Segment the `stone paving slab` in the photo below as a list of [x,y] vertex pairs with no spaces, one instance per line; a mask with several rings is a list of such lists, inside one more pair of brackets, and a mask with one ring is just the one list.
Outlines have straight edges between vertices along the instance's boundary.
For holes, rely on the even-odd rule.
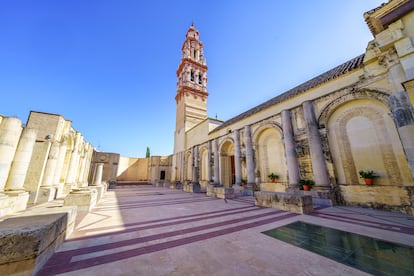
[[255,206],[253,197],[245,197],[234,199],[220,199],[208,197],[203,194],[196,194],[162,188],[129,185],[124,187],[120,186],[106,193],[94,209],[79,220],[75,230],[37,275],[279,275],[369,275],[363,272],[341,264],[329,259],[264,235],[260,233],[299,220],[409,245],[414,246],[414,217],[399,214],[347,207],[334,207],[316,210],[310,215],[299,215],[280,210]]

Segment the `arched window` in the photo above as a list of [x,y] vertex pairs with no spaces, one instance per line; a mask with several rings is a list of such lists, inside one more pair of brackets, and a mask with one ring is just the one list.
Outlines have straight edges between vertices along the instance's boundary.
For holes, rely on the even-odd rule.
[[190,77],[191,81],[194,81],[195,77],[194,75],[194,71],[192,69],[191,72]]
[[198,82],[201,86],[202,82],[202,76],[201,72],[198,76]]

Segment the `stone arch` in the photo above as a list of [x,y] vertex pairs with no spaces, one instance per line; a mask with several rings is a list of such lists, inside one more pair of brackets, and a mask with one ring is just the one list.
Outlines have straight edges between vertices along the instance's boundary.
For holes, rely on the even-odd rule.
[[[269,173],[275,173],[279,175],[279,182],[287,182],[287,169],[283,139],[283,133],[279,124],[266,124],[255,131],[253,135],[253,142],[255,146],[256,154],[256,171],[260,171],[260,182],[265,183],[270,181],[267,176]],[[274,190],[276,187],[267,187],[267,189]]]
[[187,151],[185,154],[185,173],[184,177],[185,176],[184,180],[192,180],[192,174],[193,164],[192,155],[191,151]]
[[210,159],[208,150],[206,146],[204,146],[200,148],[199,153],[200,165],[199,163],[200,168],[200,172],[199,170],[200,176],[200,182],[204,183],[209,181],[208,176],[208,169],[210,165]]
[[368,97],[359,97],[354,99],[336,104],[336,108],[331,110],[327,119],[328,138],[334,164],[336,177],[339,184],[353,184],[362,183],[358,173],[359,170],[373,170],[381,176],[376,181],[377,184],[384,184],[399,185],[404,182],[408,181],[406,175],[409,175],[409,170],[393,119],[389,115],[389,109],[388,105],[384,103],[384,97],[380,100],[369,99]]
[[234,152],[234,143],[233,139],[229,138],[227,138],[220,144],[219,149],[219,154],[220,162],[219,160],[220,168],[220,183],[226,187],[231,187],[235,182],[235,175]]
[[380,102],[389,109],[389,102],[388,100],[389,96],[387,93],[375,90],[367,89],[359,89],[361,90],[356,90],[339,97],[330,102],[324,107],[323,107],[320,115],[318,119],[319,128],[325,128],[328,120],[333,112],[342,105],[351,101],[361,99],[374,99]]

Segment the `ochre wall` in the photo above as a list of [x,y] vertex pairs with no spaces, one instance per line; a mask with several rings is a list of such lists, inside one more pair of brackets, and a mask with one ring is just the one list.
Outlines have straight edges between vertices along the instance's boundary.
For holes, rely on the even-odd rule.
[[119,160],[117,179],[119,181],[147,181],[149,178],[148,174],[148,170],[149,158],[133,158],[125,157],[121,156]]

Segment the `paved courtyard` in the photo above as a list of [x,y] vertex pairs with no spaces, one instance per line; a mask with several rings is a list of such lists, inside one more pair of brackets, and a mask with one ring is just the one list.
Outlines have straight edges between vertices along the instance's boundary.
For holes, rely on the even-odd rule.
[[108,191],[94,209],[89,213],[78,216],[76,229],[37,275],[225,275],[369,275],[361,271],[262,234],[261,232],[297,221],[308,222],[402,244],[414,246],[414,217],[401,214],[346,207],[333,207],[315,210],[311,215],[299,215],[275,209],[255,207],[253,197],[244,197],[232,200],[226,200],[207,197],[203,194],[196,194],[165,188],[157,188],[147,185],[125,185]]

